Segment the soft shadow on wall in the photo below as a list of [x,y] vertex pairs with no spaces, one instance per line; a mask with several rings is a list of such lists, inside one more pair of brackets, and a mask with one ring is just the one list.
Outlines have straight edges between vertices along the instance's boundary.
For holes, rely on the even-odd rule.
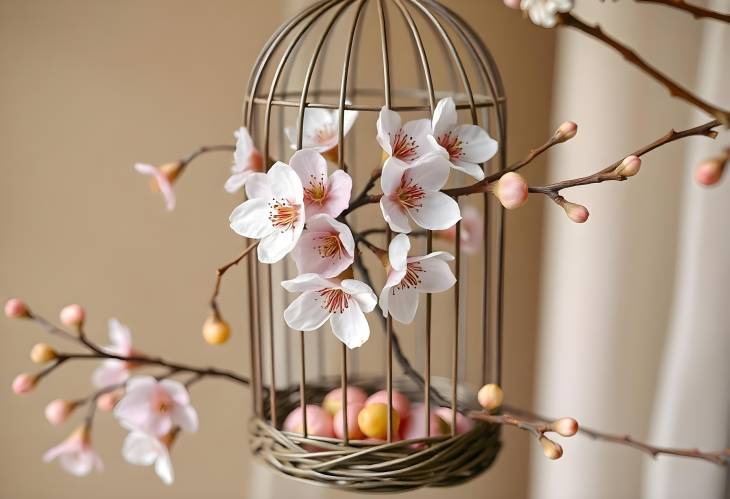
[[[273,30],[302,3],[278,1],[217,1],[214,9],[193,1],[103,3],[90,0],[16,1],[0,4],[0,66],[2,70],[0,140],[2,231],[5,235],[0,246],[0,296],[20,295],[51,318],[65,303],[81,302],[89,309],[89,332],[104,343],[107,319],[115,316],[130,326],[137,344],[151,352],[168,352],[182,361],[203,365],[215,363],[248,372],[244,319],[230,313],[234,336],[228,346],[216,349],[204,345],[199,335],[214,268],[239,250],[240,239],[227,228],[227,216],[238,201],[221,190],[229,163],[228,155],[206,157],[193,167],[178,186],[179,206],[169,215],[130,166],[137,161],[159,163],[181,156],[200,144],[232,140],[231,131],[238,126],[245,81],[258,50]],[[0,394],[4,415],[0,434],[6,450],[0,470],[0,496],[22,499],[48,497],[111,497],[264,497],[274,491],[249,492],[253,470],[247,446],[248,394],[225,382],[204,381],[191,394],[201,416],[201,432],[181,439],[174,449],[175,485],[168,489],[149,470],[124,463],[119,452],[124,432],[109,416],[97,419],[95,439],[108,470],[81,480],[39,460],[44,450],[66,437],[66,429],[51,428],[42,416],[45,403],[58,396],[77,397],[89,392],[91,365],[69,366],[42,384],[33,396],[20,399],[3,390]],[[503,74],[509,98],[510,159],[514,159],[549,134],[556,124],[548,122],[553,43],[550,33],[531,26],[497,2],[462,1],[446,2],[473,24],[490,46]],[[542,201],[535,200],[509,218],[505,389],[512,404],[529,405],[531,394]],[[455,497],[468,497],[488,490],[493,497],[523,497],[527,494],[528,441],[525,435],[506,430],[504,450],[492,471],[472,483],[448,492]],[[1,321],[0,378],[9,382],[15,374],[31,368],[26,352],[43,336],[29,325]],[[243,280],[229,279],[222,305],[231,311],[243,305]],[[276,478],[276,494],[315,489]],[[414,492],[421,497],[443,496],[443,490]],[[341,493],[323,492],[323,497],[337,497]],[[531,173],[539,182],[540,166]]]

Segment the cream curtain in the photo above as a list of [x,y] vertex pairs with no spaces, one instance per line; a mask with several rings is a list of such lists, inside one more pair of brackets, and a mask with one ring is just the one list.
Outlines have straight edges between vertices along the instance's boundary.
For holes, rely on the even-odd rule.
[[[692,169],[699,159],[715,154],[727,140],[727,133],[716,143],[700,137],[669,146],[646,157],[641,175],[623,184],[594,186],[568,193],[569,199],[588,205],[592,218],[584,227],[569,223],[559,209],[547,210],[543,268],[541,325],[536,384],[535,409],[548,415],[573,415],[584,424],[615,432],[626,432],[656,444],[721,449],[728,445],[730,413],[730,348],[728,296],[730,285],[730,239],[726,227],[730,198],[727,183],[706,191],[692,182]],[[552,154],[550,178],[570,177],[594,170],[662,134],[670,127],[681,128],[704,122],[707,117],[687,109],[605,47],[570,31],[559,36],[554,119],[573,119],[583,126],[578,138]],[[630,449],[577,437],[565,442],[565,457],[550,463],[533,449],[532,498],[727,498],[727,470],[707,463],[662,457],[655,461]],[[600,19],[603,25],[684,83],[724,106],[730,105],[728,91],[730,30],[714,21],[696,21],[686,14],[654,6],[589,2],[580,3],[578,13],[589,19]],[[726,1],[717,1],[715,8],[727,10]]]

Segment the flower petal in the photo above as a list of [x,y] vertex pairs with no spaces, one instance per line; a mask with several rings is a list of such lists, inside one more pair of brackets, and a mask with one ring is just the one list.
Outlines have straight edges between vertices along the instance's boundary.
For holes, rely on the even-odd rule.
[[409,121],[402,126],[402,132],[413,141],[415,148],[415,156],[414,160],[417,160],[429,152],[434,152],[433,148],[427,140],[427,136],[431,134],[431,120],[427,119],[419,119],[417,120]]
[[159,382],[160,387],[163,388],[176,404],[183,405],[189,405],[190,403],[189,393],[183,384],[177,381],[168,379],[164,379]]
[[306,188],[319,182],[326,183],[328,174],[327,163],[324,157],[314,150],[310,149],[295,152],[290,161],[291,167],[299,178],[303,187]]
[[350,300],[349,305],[340,313],[332,313],[330,323],[333,334],[350,349],[358,348],[368,340],[370,333],[369,325],[357,300]]
[[169,453],[165,452],[156,460],[155,465],[155,471],[159,478],[167,485],[171,485],[174,480],[174,476],[172,464]]
[[404,324],[410,324],[415,318],[418,307],[419,299],[418,293],[414,288],[391,288],[388,300],[388,307],[390,315],[397,321]]
[[409,209],[408,213],[419,226],[425,229],[432,230],[443,230],[448,228],[455,224],[461,218],[459,206],[457,202],[449,196],[441,192],[426,192],[421,202],[420,208]]
[[230,226],[234,232],[245,237],[257,239],[262,239],[276,231],[269,219],[270,208],[269,204],[269,200],[262,198],[254,198],[246,201],[235,208],[229,218]]
[[478,181],[482,180],[485,176],[485,172],[479,165],[472,163],[467,162],[460,160],[456,160],[451,162],[452,167],[457,170],[469,175]]
[[124,441],[122,449],[122,454],[125,460],[131,464],[146,466],[153,464],[157,459],[159,455],[159,440],[155,437],[149,435],[140,431],[136,430],[129,433]]
[[224,185],[225,190],[230,193],[234,193],[238,191],[244,187],[249,179],[255,174],[251,171],[242,171],[244,172],[235,173],[230,176],[227,180]]
[[173,409],[171,416],[172,422],[183,430],[189,432],[193,433],[197,431],[199,425],[197,411],[190,405],[176,405]]
[[384,106],[381,110],[376,124],[377,132],[377,140],[384,151],[388,154],[392,154],[392,140],[401,127],[401,118],[397,113],[389,109]]
[[432,122],[433,135],[439,136],[453,128],[457,125],[457,113],[455,104],[453,98],[447,97],[439,101],[433,115]]
[[68,453],[60,455],[59,460],[64,470],[73,475],[78,476],[85,476],[90,474],[95,464],[95,456],[92,451],[79,451],[81,452]]
[[319,294],[315,291],[305,291],[290,304],[284,312],[284,320],[291,329],[299,331],[312,331],[317,329],[323,325],[332,314],[322,306]]
[[341,286],[344,291],[352,296],[358,303],[364,313],[368,313],[372,311],[377,303],[377,299],[375,294],[370,286],[360,281],[353,279],[346,279],[341,282]]
[[120,384],[126,381],[129,377],[129,372],[124,361],[113,359],[108,359],[103,361],[101,365],[95,369],[92,375],[92,383],[99,388],[105,388],[109,386]]
[[246,127],[240,127],[234,134],[237,140],[234,155],[234,159],[233,172],[241,172],[248,167],[251,155],[254,151],[254,146],[253,141]]
[[249,177],[245,185],[246,196],[250,199],[259,198],[270,200],[275,198],[270,186],[271,182],[269,177],[264,173],[258,172],[254,172]]
[[400,186],[402,181],[402,178],[408,167],[405,163],[398,159],[390,157],[386,160],[382,168],[380,183],[383,193],[387,195],[395,193]]
[[384,195],[380,201],[380,205],[383,216],[389,226],[394,232],[407,233],[411,232],[411,226],[405,211],[401,206],[391,198]]
[[493,157],[498,152],[498,145],[497,141],[490,137],[486,131],[480,127],[475,125],[464,124],[456,127],[453,131],[459,138],[462,143],[461,155],[460,159],[469,163],[484,163]]
[[290,292],[302,292],[335,287],[337,285],[332,281],[326,279],[319,275],[312,273],[308,273],[306,274],[302,274],[292,279],[281,282],[283,288]]
[[449,160],[441,154],[435,153],[429,153],[420,159],[404,172],[403,176],[407,179],[411,180],[425,190],[430,191],[435,191],[441,189],[447,182],[451,166]]
[[388,249],[388,258],[392,268],[398,271],[402,271],[406,269],[408,252],[410,251],[411,245],[409,237],[404,234],[398,234],[391,242]]
[[124,351],[128,351],[132,345],[130,329],[115,318],[111,318],[108,322],[109,337],[112,345]]
[[[303,189],[301,180],[292,167],[281,162],[277,162],[271,167],[266,175],[269,179],[271,189],[272,193],[276,199],[284,199],[294,204],[301,204],[303,201]],[[297,164],[303,159],[306,161],[312,154],[317,155],[319,154],[310,150],[296,151],[289,162],[293,164]]]
[[420,264],[422,271],[418,273],[420,279],[415,287],[418,291],[426,293],[436,293],[445,291],[449,289],[455,284],[456,280],[447,262],[454,258],[449,254],[441,252],[434,252],[420,259]]
[[324,207],[324,212],[334,217],[339,216],[349,205],[352,189],[352,177],[342,170],[336,170],[329,178],[328,190],[326,200]]
[[[260,242],[257,248],[257,255],[260,262],[265,263],[276,263],[286,256],[296,245],[301,235],[304,224],[303,220],[297,222],[293,228],[283,231],[277,230],[263,238]],[[301,210],[300,220],[304,215],[303,210]]]

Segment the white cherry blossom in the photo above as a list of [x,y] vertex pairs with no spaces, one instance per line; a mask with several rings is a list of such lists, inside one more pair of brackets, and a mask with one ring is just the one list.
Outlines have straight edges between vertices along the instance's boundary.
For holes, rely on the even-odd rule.
[[354,238],[348,226],[325,214],[319,214],[309,219],[300,239],[293,251],[292,256],[300,274],[315,273],[325,277],[336,277],[350,266],[354,262],[355,248]]
[[224,185],[225,190],[231,193],[235,192],[242,188],[250,177],[255,172],[259,172],[263,170],[263,159],[260,153],[255,147],[247,128],[242,127],[233,134],[237,140],[233,157],[234,163],[231,168],[231,175]]
[[426,154],[435,150],[427,138],[431,131],[431,122],[427,119],[421,119],[410,121],[402,125],[400,115],[383,106],[377,121],[377,140],[386,155],[390,158],[395,158],[407,164],[413,163]]
[[313,150],[302,150],[295,153],[290,160],[290,165],[300,178],[304,191],[305,216],[307,220],[314,216],[322,213],[337,217],[344,209],[348,207],[352,189],[352,178],[344,171],[338,169],[328,176],[327,162],[322,155]]
[[[339,110],[330,110],[319,108],[306,108],[304,116],[302,139],[302,149],[312,149],[320,153],[325,153],[332,150],[337,147],[338,143],[339,123]],[[346,136],[352,127],[358,115],[357,111],[346,110],[344,113],[343,128],[344,135]],[[285,132],[291,144],[292,148],[297,149],[297,127],[286,127]]]
[[557,14],[571,11],[574,6],[574,0],[521,0],[520,7],[522,11],[528,14],[533,23],[546,28],[552,28],[557,24],[558,18]]
[[126,461],[133,465],[149,466],[154,464],[156,473],[161,480],[167,485],[171,485],[174,480],[174,476],[172,464],[169,452],[169,444],[162,440],[167,440],[171,442],[171,436],[166,436],[161,439],[157,437],[138,430],[133,430],[126,436],[122,449],[122,454]]

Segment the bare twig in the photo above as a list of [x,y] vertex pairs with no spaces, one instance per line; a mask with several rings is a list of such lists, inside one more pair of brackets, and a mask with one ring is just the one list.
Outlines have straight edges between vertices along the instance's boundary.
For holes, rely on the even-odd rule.
[[[666,455],[690,458],[703,460],[720,465],[727,465],[730,461],[730,450],[726,450],[717,452],[703,452],[697,449],[689,449],[673,448],[654,446],[641,442],[628,435],[612,434],[581,426],[578,431],[593,439],[629,446],[655,457],[659,455]],[[534,422],[543,424],[551,419],[523,409],[507,406],[502,407],[511,413],[530,419]]]
[[708,18],[730,23],[730,14],[722,13],[688,3],[683,0],[634,0],[638,3],[653,3],[684,11],[692,15],[695,19]]
[[608,181],[623,181],[627,178],[617,173],[617,169],[626,157],[632,155],[640,157],[662,146],[681,139],[693,136],[702,136],[714,138],[718,135],[713,129],[721,125],[718,120],[713,120],[702,125],[677,132],[673,129],[658,139],[640,148],[629,155],[625,156],[591,175],[562,181],[542,186],[531,186],[528,192],[545,194],[558,204],[561,198],[559,194],[561,190],[572,187],[593,184]]
[[210,299],[209,305],[211,308],[216,319],[220,320],[220,313],[217,300],[220,290],[221,281],[224,274],[232,267],[238,264],[252,252],[258,245],[259,241],[257,240],[246,247],[242,253],[238,257],[217,269],[214,289]]
[[600,41],[619,52],[626,60],[644,72],[667,89],[672,96],[679,98],[701,109],[718,120],[726,127],[730,127],[730,112],[713,105],[702,99],[670,78],[639,56],[634,50],[612,37],[606,34],[599,25],[590,25],[570,13],[558,13],[559,19],[561,24],[575,28]]
[[210,145],[202,146],[194,150],[190,154],[180,161],[181,166],[184,167],[186,166],[199,156],[210,152],[227,151],[235,151],[235,145],[226,144],[222,145]]

